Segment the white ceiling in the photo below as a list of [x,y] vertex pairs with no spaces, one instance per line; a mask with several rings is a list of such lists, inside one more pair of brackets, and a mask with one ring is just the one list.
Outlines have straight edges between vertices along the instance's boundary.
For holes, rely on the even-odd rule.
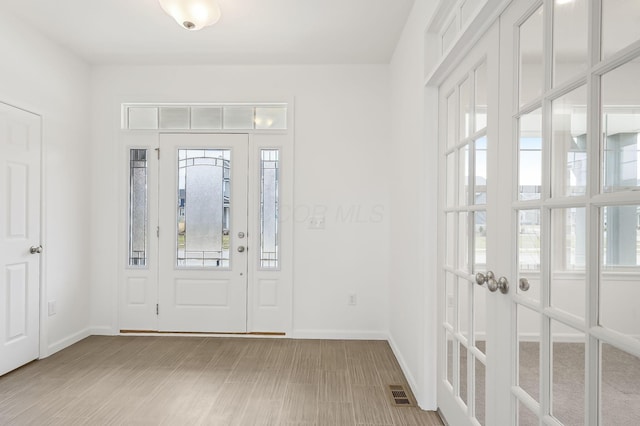
[[216,25],[194,32],[184,30],[162,10],[157,0],[0,0],[0,14],[4,8],[24,23],[36,28],[49,38],[71,50],[91,63],[100,64],[325,64],[388,63],[390,59],[414,0],[219,0],[223,16]]

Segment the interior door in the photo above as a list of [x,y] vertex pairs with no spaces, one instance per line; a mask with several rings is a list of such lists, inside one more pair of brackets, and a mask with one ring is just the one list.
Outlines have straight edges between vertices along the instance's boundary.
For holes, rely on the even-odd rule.
[[439,89],[439,118],[441,163],[444,167],[440,174],[442,179],[440,227],[441,266],[438,290],[439,298],[439,339],[438,406],[451,425],[505,424],[496,409],[500,380],[504,383],[504,377],[500,375],[505,360],[498,348],[504,330],[498,326],[497,318],[505,315],[508,305],[506,297],[497,289],[498,271],[498,239],[503,225],[498,218],[497,140],[498,124],[498,48],[499,30],[496,22]]
[[247,332],[247,255],[249,236],[247,231],[248,169],[248,134],[160,134],[159,189],[159,293],[158,318],[160,331],[187,332]]
[[640,275],[640,88],[636,82],[640,71],[640,3],[620,0],[529,1],[515,0],[501,17],[501,56],[500,171],[506,197],[499,208],[508,213],[501,242],[503,258],[510,262],[504,272],[511,282],[512,315],[505,318],[511,326],[511,396],[503,398],[505,410],[511,409],[510,423],[524,425],[640,425],[640,310],[638,303]]
[[0,103],[0,201],[0,324],[0,376],[39,357],[39,331],[40,253],[43,249],[40,245],[40,194],[41,148],[40,117],[16,108]]

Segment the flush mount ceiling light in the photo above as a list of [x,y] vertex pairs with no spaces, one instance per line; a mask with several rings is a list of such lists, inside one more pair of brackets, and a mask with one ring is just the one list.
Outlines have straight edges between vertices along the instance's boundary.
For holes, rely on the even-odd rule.
[[215,24],[219,20],[221,13],[217,0],[158,0],[161,6],[165,12],[174,18],[179,25],[186,29],[195,31],[207,26]]

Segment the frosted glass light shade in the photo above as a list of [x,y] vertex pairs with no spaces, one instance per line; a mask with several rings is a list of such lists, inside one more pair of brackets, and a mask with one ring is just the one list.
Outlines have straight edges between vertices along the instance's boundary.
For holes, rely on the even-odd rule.
[[198,30],[204,27],[215,24],[219,19],[221,15],[220,9],[217,0],[158,0],[164,11],[175,19],[178,24],[188,30]]

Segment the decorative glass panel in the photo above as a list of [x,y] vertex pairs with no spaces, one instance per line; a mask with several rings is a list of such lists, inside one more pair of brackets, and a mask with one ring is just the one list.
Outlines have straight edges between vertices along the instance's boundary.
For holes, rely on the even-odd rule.
[[474,211],[474,254],[474,272],[480,272],[486,269],[486,230],[486,220],[487,216],[486,211]]
[[472,113],[471,96],[471,86],[468,78],[459,87],[459,137],[462,139],[469,137],[471,132],[471,117]]
[[279,150],[275,149],[263,149],[261,152],[261,201],[260,220],[261,228],[260,267],[266,269],[275,269],[279,267],[279,234],[278,229],[279,207]]
[[[585,269],[586,251],[586,208],[553,209],[551,215],[551,248],[552,274],[550,286],[551,298],[551,305],[584,319],[586,291],[586,285],[584,273]],[[582,272],[582,274],[569,274],[565,272]]]
[[520,106],[524,105],[541,96],[543,88],[543,79],[544,75],[543,66],[543,7],[541,6],[520,26],[519,67],[520,77],[519,84]]
[[455,95],[451,94],[447,99],[447,145],[450,147],[454,146],[457,142],[456,133],[456,102]]
[[584,195],[586,191],[587,179],[587,95],[586,86],[582,86],[553,101],[552,106],[553,115],[552,122],[552,166],[553,196],[575,196]]
[[609,58],[623,48],[640,39],[640,12],[640,8],[637,1],[633,0],[602,0],[602,55],[603,59]]
[[584,424],[585,398],[585,337],[584,333],[569,327],[557,321],[551,320],[551,327],[552,393],[553,397],[552,404],[552,415],[564,425],[576,424],[580,425]]
[[191,107],[191,129],[222,129],[222,107]]
[[230,150],[201,149],[182,149],[177,152],[179,160],[177,206],[177,267],[219,267],[226,268],[230,267],[229,244],[231,194],[230,189],[230,170],[231,154]]
[[256,107],[255,112],[255,129],[287,129],[287,109],[280,107]]
[[604,174],[603,179],[605,192],[634,190],[640,187],[640,87],[637,83],[637,79],[640,74],[640,58],[635,59],[608,73],[603,75],[601,88],[603,121],[602,125],[604,153]]
[[148,253],[147,248],[147,229],[148,225],[147,206],[147,178],[148,174],[147,163],[147,149],[130,149],[130,158],[129,221],[129,266],[146,266]]
[[519,162],[518,166],[519,190],[519,199],[526,200],[539,199],[541,195],[542,183],[542,113],[540,108],[530,113],[523,115],[519,121]]
[[475,193],[474,204],[479,205],[485,205],[487,202],[487,137],[483,137],[475,141],[474,145],[475,151],[474,155],[475,165],[475,172],[474,187]]
[[518,385],[531,396],[539,402],[540,364],[541,321],[538,313],[521,305],[517,305],[518,358]]
[[553,46],[554,87],[570,78],[574,77],[585,70],[587,65],[587,54],[588,32],[587,18],[588,0],[574,0],[570,1],[554,1]]
[[[640,322],[638,318],[638,300],[640,300],[640,287],[638,283],[637,275],[640,264],[640,205],[605,206],[601,211],[602,262],[600,284],[600,306],[599,319],[600,325],[640,340]],[[634,278],[627,278],[611,272],[630,272],[634,273]]]
[[160,125],[160,129],[190,129],[190,112],[188,107],[161,107],[159,111]]
[[158,129],[158,108],[154,107],[128,107],[128,121],[129,129],[137,130]]
[[602,425],[632,425],[637,424],[640,417],[640,392],[638,388],[640,381],[640,358],[603,342],[601,346],[601,384],[600,388]]
[[484,61],[475,71],[475,132],[487,127],[487,73],[487,65]]
[[540,210],[520,210],[518,213],[519,224],[518,229],[518,254],[519,278],[524,278],[528,280],[530,287],[527,291],[522,291],[518,286],[518,293],[535,300],[540,300],[540,278],[539,274],[541,261],[541,217]]
[[237,129],[241,130],[252,129],[254,128],[254,107],[224,107],[223,115],[224,125],[224,129]]

